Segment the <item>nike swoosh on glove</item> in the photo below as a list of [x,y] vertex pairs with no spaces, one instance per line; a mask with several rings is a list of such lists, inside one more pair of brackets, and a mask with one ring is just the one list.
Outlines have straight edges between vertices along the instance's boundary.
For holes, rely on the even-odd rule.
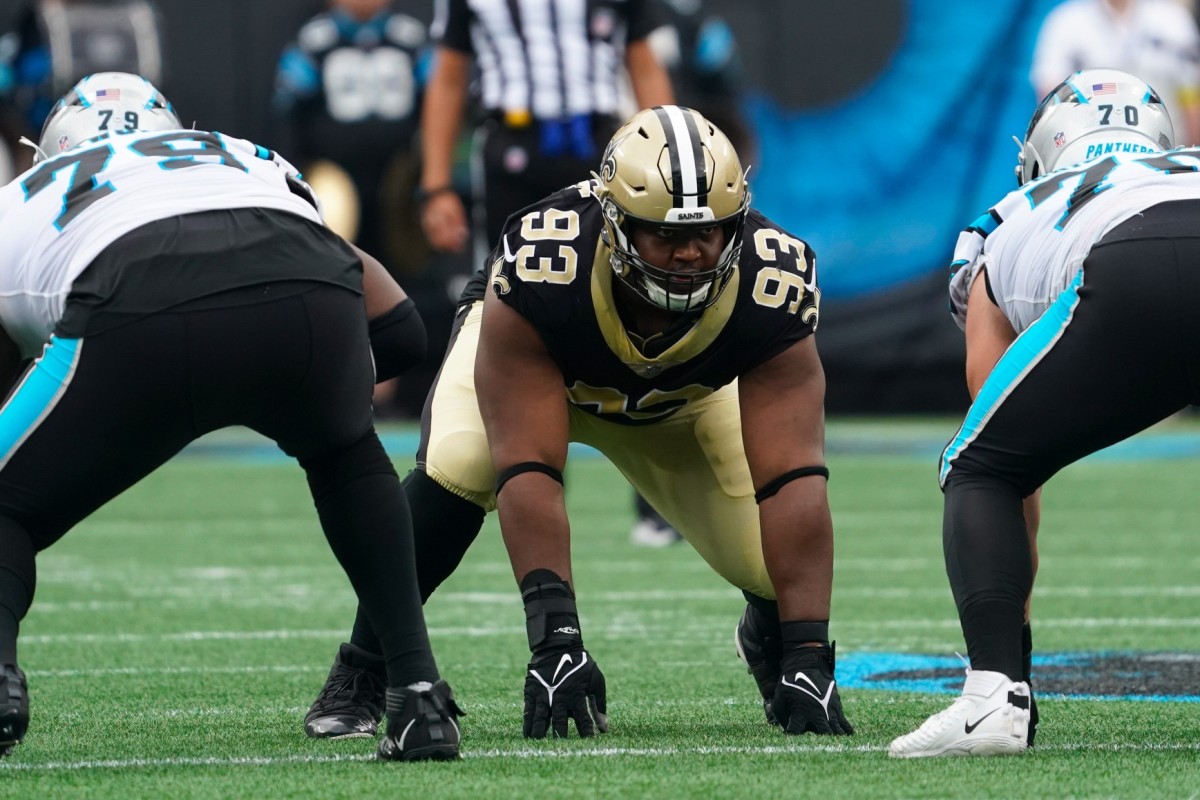
[[784,731],[790,734],[814,733],[818,734],[849,735],[855,732],[844,714],[834,678],[834,649],[832,645],[796,646],[783,653],[781,678],[771,707]]
[[606,690],[605,677],[585,649],[578,647],[564,651],[552,652],[536,657],[528,664],[524,693],[525,700],[523,733],[526,738],[544,739],[551,730],[556,738],[566,738],[568,734],[568,720],[573,720],[580,737],[592,737],[597,732],[608,732],[608,719],[606,713]]

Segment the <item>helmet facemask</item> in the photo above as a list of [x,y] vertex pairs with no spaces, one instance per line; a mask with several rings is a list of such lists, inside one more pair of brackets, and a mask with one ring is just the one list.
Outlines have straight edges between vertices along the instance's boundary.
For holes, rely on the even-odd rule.
[[[740,258],[745,209],[733,219],[699,225],[668,225],[655,221],[639,219],[626,214],[609,198],[601,201],[605,224],[604,237],[611,250],[610,262],[615,274],[641,297],[654,306],[674,312],[689,312],[701,310],[715,303],[727,285]],[[717,225],[724,231],[724,245],[715,264],[709,269],[691,272],[659,268],[642,258],[632,241],[632,225],[688,233],[688,229],[705,228]]]
[[[615,274],[640,297],[657,308],[675,312],[695,312],[715,304],[728,284],[740,259],[744,222],[749,205],[749,194],[737,155],[723,133],[695,111],[674,105],[639,111],[608,143],[597,182],[604,223],[603,239],[611,250],[610,263]],[[699,272],[666,269],[652,265],[638,252],[632,241],[632,226],[683,233],[716,226],[723,228],[725,243],[714,265]]]

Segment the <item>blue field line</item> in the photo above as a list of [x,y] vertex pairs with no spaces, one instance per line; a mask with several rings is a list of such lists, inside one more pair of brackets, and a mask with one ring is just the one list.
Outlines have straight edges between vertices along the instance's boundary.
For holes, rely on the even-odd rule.
[[[889,691],[934,694],[960,694],[965,676],[964,662],[956,656],[935,656],[919,654],[881,653],[861,653],[839,654],[837,669],[838,684],[844,689],[875,689]],[[1044,684],[1053,684],[1052,675],[1064,669],[1096,659],[1101,664],[1106,657],[1123,654],[1107,652],[1071,652],[1035,655],[1033,659],[1033,679],[1036,690],[1040,679]],[[1037,690],[1038,697],[1067,699],[1118,700],[1145,702],[1200,702],[1200,695],[1192,693],[1117,694],[1062,692]],[[1112,677],[1101,670],[1095,673],[1097,683],[1108,681]],[[1194,691],[1195,683],[1190,681],[1188,691]],[[1195,660],[1200,665],[1200,655]]]
[[[908,426],[901,422],[894,425],[872,425],[861,427],[845,423],[831,425],[827,434],[826,449],[831,456],[872,456],[911,459],[934,465],[954,430],[949,425],[943,434],[926,425]],[[1148,431],[1090,456],[1085,461],[1131,461],[1189,459],[1200,458],[1200,431]],[[206,436],[188,446],[181,455],[186,458],[238,460],[249,463],[279,463],[289,460],[274,443],[245,429],[231,429]],[[419,432],[415,426],[386,425],[379,429],[380,438],[389,455],[397,459],[413,459],[418,448]],[[572,444],[568,454],[573,458],[599,458],[599,452],[586,445]]]

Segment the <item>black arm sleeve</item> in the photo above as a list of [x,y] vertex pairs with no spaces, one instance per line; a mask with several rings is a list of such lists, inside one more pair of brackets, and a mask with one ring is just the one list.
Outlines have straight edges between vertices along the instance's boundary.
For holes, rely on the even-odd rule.
[[380,382],[395,377],[424,360],[427,347],[427,336],[423,322],[412,299],[408,297],[389,311],[369,321],[369,336],[376,369],[376,381]]

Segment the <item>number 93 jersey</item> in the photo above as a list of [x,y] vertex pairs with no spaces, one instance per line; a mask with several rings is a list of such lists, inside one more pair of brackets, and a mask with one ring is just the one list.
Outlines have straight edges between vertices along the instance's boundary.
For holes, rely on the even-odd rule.
[[635,425],[665,419],[690,402],[701,399],[784,350],[817,329],[819,299],[814,254],[805,242],[786,233],[753,209],[747,216],[740,262],[717,302],[639,346],[626,330],[614,305],[614,275],[608,246],[603,242],[601,210],[591,182],[583,182],[554,194],[510,218],[493,258],[491,285],[500,299],[514,308],[534,326],[563,375],[570,403],[609,421]]
[[258,207],[288,212],[321,223],[316,199],[287,160],[247,141],[204,131],[184,131],[112,133],[36,164],[0,190],[0,322],[27,358],[37,354],[61,315],[73,282],[102,250],[125,234],[148,223],[179,215],[213,210]]

